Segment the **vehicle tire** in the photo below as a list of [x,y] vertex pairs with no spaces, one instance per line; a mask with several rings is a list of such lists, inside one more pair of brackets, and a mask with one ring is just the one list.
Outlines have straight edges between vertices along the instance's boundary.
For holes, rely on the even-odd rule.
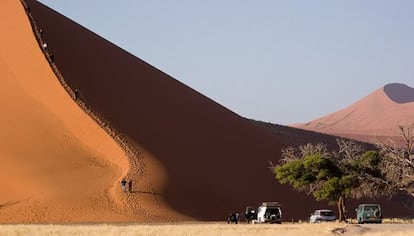
[[375,210],[374,215],[376,218],[380,218],[381,216],[381,212],[377,211],[376,212]]

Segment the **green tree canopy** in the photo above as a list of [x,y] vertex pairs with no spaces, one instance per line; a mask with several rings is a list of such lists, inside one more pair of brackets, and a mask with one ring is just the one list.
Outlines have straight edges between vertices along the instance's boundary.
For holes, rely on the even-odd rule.
[[340,220],[344,220],[346,210],[345,207],[345,198],[352,197],[357,198],[365,196],[373,197],[381,194],[381,189],[386,187],[382,174],[378,167],[380,162],[379,154],[375,151],[366,151],[359,145],[353,141],[338,139],[338,150],[333,152],[329,152],[324,144],[308,144],[297,148],[289,147],[282,151],[282,157],[280,165],[273,166],[276,180],[283,184],[288,184],[296,189],[313,195],[316,200],[326,200],[331,204],[337,204]]

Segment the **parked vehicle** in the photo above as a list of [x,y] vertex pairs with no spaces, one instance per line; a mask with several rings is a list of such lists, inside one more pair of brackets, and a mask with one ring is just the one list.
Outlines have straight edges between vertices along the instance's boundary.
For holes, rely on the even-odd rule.
[[253,223],[276,223],[281,224],[282,222],[282,215],[281,206],[279,203],[275,202],[264,202],[258,207],[257,216],[257,221],[253,221]]
[[360,204],[356,210],[357,214],[357,221],[359,224],[368,223],[382,223],[382,215],[381,206],[378,204]]
[[309,222],[312,223],[317,223],[324,222],[335,221],[336,219],[336,218],[333,211],[331,210],[322,209],[320,210],[315,210],[311,215],[309,219]]
[[256,220],[257,220],[257,212],[253,207],[249,206],[247,206],[245,211],[244,214],[245,220],[246,218],[247,223],[251,223]]

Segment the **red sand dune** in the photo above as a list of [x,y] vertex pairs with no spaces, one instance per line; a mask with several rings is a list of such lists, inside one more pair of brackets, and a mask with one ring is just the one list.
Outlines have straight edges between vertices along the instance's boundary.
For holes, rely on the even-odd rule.
[[[188,220],[224,220],[231,211],[243,211],[246,205],[258,206],[262,201],[280,201],[283,206],[285,220],[306,219],[313,209],[327,206],[326,202],[315,202],[311,197],[293,190],[288,186],[278,184],[268,168],[270,160],[277,163],[282,147],[322,141],[331,145],[335,144],[335,137],[297,129],[247,120],[223,107],[141,60],[34,0],[26,0],[37,26],[44,30],[43,38],[48,45],[48,52],[55,56],[56,64],[70,88],[79,90],[79,96],[98,116],[102,117],[128,141],[135,151],[129,160],[114,141],[78,108],[61,86],[37,45],[23,8],[17,0],[7,0],[0,11],[3,20],[0,24],[1,29],[7,36],[2,38],[1,86],[3,90],[1,102],[5,110],[0,120],[2,140],[0,148],[2,164],[1,180],[0,222],[26,222],[133,221],[146,222]],[[118,183],[125,174],[134,180],[134,193],[126,195],[120,193]],[[408,214],[408,210],[402,208],[398,203],[386,201],[384,207],[388,216]],[[349,209],[355,207],[356,201],[350,202]]]
[[35,39],[29,22],[21,3],[15,0],[3,0],[0,9],[0,31],[2,35],[0,39],[0,105],[1,109],[0,118],[0,222],[64,221],[115,220],[125,220],[127,215],[120,204],[115,204],[118,198],[114,184],[129,170],[128,162],[124,153],[117,143],[77,106],[58,82]]
[[386,85],[346,108],[322,117],[305,124],[297,124],[292,126],[299,128],[316,131],[318,132],[352,138],[359,140],[371,142],[377,139],[388,139],[398,140],[398,125],[410,124],[414,123],[414,89],[402,84],[395,83]]

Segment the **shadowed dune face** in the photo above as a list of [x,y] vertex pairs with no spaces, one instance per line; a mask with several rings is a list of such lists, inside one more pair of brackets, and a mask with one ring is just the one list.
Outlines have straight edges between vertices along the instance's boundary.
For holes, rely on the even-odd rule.
[[[286,219],[299,218],[306,219],[313,208],[326,207],[326,203],[317,203],[310,197],[278,184],[269,168],[269,161],[277,162],[282,148],[291,145],[297,145],[316,140],[334,143],[334,137],[307,132],[295,134],[291,128],[267,127],[243,118],[225,108],[130,54],[34,0],[27,0],[37,24],[44,30],[44,38],[48,44],[50,52],[54,54],[56,63],[69,85],[80,92],[80,97],[95,111],[104,117],[137,148],[145,149],[139,168],[146,169],[149,163],[160,165],[158,169],[165,170],[166,181],[162,184],[151,184],[158,173],[151,172],[146,175],[141,175],[137,182],[141,192],[154,192],[163,197],[163,202],[160,207],[170,208],[198,220],[223,220],[232,211],[243,211],[247,205],[258,205],[263,201],[280,201],[285,208],[284,215]],[[140,205],[144,194],[140,194],[136,199]]]
[[384,86],[384,91],[387,96],[393,101],[397,103],[402,103],[400,104],[414,102],[414,88],[412,88],[404,84],[392,83],[393,84],[388,84]]
[[116,197],[109,193],[113,184],[128,170],[128,162],[122,149],[74,103],[61,86],[49,66],[35,39],[28,19],[20,1],[12,0],[4,0],[0,9],[0,30],[2,34],[0,38],[0,165],[0,222],[33,222],[113,220],[126,220],[117,213],[117,207],[110,202]]
[[[101,114],[117,129],[133,142],[142,146],[157,159],[167,170],[168,182],[164,189],[155,189],[164,195],[168,204],[194,218],[216,220],[226,216],[227,211],[238,210],[246,203],[245,199],[253,198],[251,204],[258,204],[265,199],[272,199],[278,187],[274,180],[271,172],[267,169],[268,161],[277,157],[282,144],[251,123],[226,109],[128,53],[35,2],[30,2],[32,11],[40,27],[44,28],[44,36],[52,53],[56,55],[56,62],[68,83],[74,88],[78,88],[83,99],[96,111]],[[251,190],[240,199],[241,192],[246,188]],[[261,183],[256,185],[258,178]]]

